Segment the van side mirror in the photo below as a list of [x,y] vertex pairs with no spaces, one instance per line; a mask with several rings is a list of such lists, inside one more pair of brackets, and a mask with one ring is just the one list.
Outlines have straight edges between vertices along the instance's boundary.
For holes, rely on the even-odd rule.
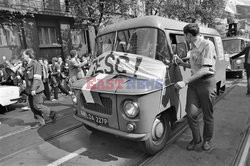
[[178,57],[181,58],[181,59],[186,57],[187,55],[187,50],[186,43],[182,42],[181,43],[177,43],[176,49]]

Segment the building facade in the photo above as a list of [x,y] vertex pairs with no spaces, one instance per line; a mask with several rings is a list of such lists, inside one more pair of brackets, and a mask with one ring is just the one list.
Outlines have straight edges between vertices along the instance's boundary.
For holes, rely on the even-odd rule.
[[85,29],[73,29],[74,17],[71,13],[70,8],[70,4],[68,0],[0,0],[0,11],[3,18],[0,19],[0,63],[7,60],[18,58],[22,49],[29,48],[33,48],[37,57],[47,58],[50,62],[53,57],[61,56],[64,59],[68,54],[71,49],[77,49],[80,54],[91,52],[93,48],[93,44],[94,32],[91,28]]

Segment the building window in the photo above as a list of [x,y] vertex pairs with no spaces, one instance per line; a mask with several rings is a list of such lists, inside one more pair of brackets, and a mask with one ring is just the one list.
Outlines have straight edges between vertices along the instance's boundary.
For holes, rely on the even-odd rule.
[[18,30],[18,28],[14,26],[0,26],[0,46],[20,46],[20,40]]
[[80,47],[78,46],[83,44],[86,45],[87,43],[86,35],[86,31],[77,29],[73,30],[71,30],[71,35],[72,43],[74,47]]
[[56,28],[54,27],[40,27],[38,28],[39,38],[40,46],[58,46],[57,37]]

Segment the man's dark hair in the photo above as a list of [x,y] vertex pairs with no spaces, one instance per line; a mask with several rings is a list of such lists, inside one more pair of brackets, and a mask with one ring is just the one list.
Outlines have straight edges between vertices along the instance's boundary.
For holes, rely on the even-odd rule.
[[35,55],[34,50],[30,48],[31,49],[27,49],[23,50],[23,53],[27,55],[32,59],[35,59]]
[[52,60],[53,61],[58,62],[58,58],[57,57],[53,57]]
[[200,31],[199,32],[199,28],[198,24],[194,23],[189,23],[191,24],[187,24],[183,29],[184,34],[190,33],[191,34],[194,36],[197,36],[198,35]]
[[77,52],[76,50],[71,50],[70,53],[70,57],[73,58],[76,56]]

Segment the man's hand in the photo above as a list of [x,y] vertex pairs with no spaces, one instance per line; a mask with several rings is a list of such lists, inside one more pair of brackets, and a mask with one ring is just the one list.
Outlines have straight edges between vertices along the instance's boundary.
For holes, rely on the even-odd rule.
[[33,96],[36,95],[35,89],[34,91],[31,91],[31,95]]
[[174,85],[176,89],[182,89],[183,88],[188,84],[184,81],[180,81],[178,82]]
[[182,59],[180,58],[179,57],[176,53],[173,58],[174,63],[178,65],[182,63],[184,63]]

